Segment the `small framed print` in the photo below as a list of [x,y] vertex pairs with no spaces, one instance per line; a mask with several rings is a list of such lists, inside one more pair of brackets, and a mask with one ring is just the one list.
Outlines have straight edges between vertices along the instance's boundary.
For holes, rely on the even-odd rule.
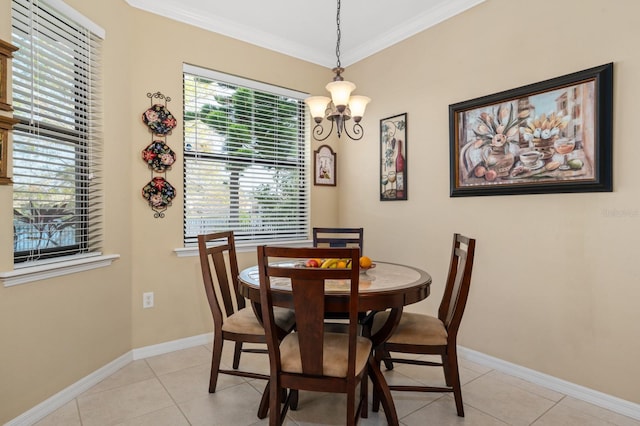
[[336,152],[335,154],[329,145],[321,145],[314,153],[314,185],[325,186],[336,186]]
[[407,149],[407,112],[380,120],[380,201],[408,200]]

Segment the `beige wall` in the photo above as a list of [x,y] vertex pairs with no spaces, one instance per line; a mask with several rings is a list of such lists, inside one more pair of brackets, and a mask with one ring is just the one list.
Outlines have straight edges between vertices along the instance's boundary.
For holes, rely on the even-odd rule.
[[[358,92],[374,98],[363,123],[367,133],[361,142],[330,142],[338,154],[338,188],[312,187],[312,223],[365,226],[367,254],[375,258],[415,263],[429,270],[434,277],[433,296],[412,310],[431,310],[440,298],[452,232],[462,232],[478,238],[477,269],[460,343],[467,347],[582,385],[638,403],[640,320],[635,300],[640,297],[637,276],[632,274],[634,247],[640,237],[640,210],[634,163],[639,149],[633,138],[633,94],[639,92],[640,59],[633,41],[640,38],[639,7],[634,0],[579,2],[542,0],[533,5],[523,0],[489,0],[469,11],[348,68],[344,76],[358,84]],[[0,290],[0,422],[6,422],[131,349],[208,332],[212,324],[201,287],[197,257],[177,258],[172,249],[182,246],[181,161],[166,176],[178,189],[178,197],[162,219],[155,219],[139,192],[150,176],[139,155],[150,140],[139,116],[150,105],[145,93],[159,91],[173,98],[168,107],[178,116],[182,107],[181,64],[185,62],[312,93],[320,93],[332,74],[326,69],[133,9],[125,1],[93,2],[66,0],[69,4],[106,29],[104,60],[106,191],[105,252],[122,255],[111,267]],[[449,199],[448,194],[448,105],[613,61],[615,65],[614,192],[602,194],[559,194]],[[379,119],[403,112],[408,112],[409,201],[378,202]],[[11,269],[11,229],[4,224],[0,230],[0,271]],[[0,186],[0,218],[11,218],[11,188]],[[144,291],[154,291],[156,308],[141,310],[141,296]],[[3,13],[0,18],[0,37],[8,39],[10,18]],[[167,140],[180,154],[181,126]],[[253,263],[254,253],[240,255],[241,267]],[[635,213],[616,218],[605,213],[612,210]],[[0,10],[10,11],[10,0],[0,0]],[[161,43],[154,36],[162,34],[167,36]]]
[[[561,1],[489,0],[473,9],[348,68],[345,75],[358,84],[358,91],[373,98],[365,119],[366,139],[341,145],[340,182],[340,223],[359,223],[366,228],[366,250],[374,258],[404,261],[424,266],[434,277],[432,296],[411,310],[432,312],[441,297],[452,232],[462,232],[478,239],[476,265],[470,298],[459,341],[460,345],[640,404],[640,308],[640,282],[636,260],[640,238],[640,188],[637,171],[640,148],[636,138],[637,95],[640,91],[640,55],[636,44],[640,36],[640,4],[633,0],[598,1]],[[589,68],[614,61],[614,193],[531,195],[449,198],[449,154],[448,105]],[[378,120],[403,112],[408,112],[408,202],[378,202]]]
[[[105,165],[106,175],[104,253],[118,253],[122,257],[109,267],[8,288],[0,288],[0,424],[8,421],[132,349],[210,332],[212,322],[202,287],[197,257],[178,258],[172,250],[182,247],[182,156],[166,178],[178,188],[178,195],[163,219],[154,219],[152,212],[140,195],[141,189],[150,179],[150,173],[139,156],[150,140],[150,135],[141,122],[141,114],[150,105],[146,93],[159,91],[172,98],[168,108],[180,117],[182,108],[182,63],[189,63],[310,93],[320,92],[330,75],[327,69],[223,37],[132,8],[124,0],[101,2],[66,0],[68,4],[105,29],[104,54]],[[312,223],[338,225],[337,188],[312,188]],[[12,269],[12,237],[10,219],[0,224],[0,272]],[[10,41],[10,0],[0,0],[0,37]],[[0,186],[0,218],[11,218],[11,186]],[[177,153],[181,153],[182,129],[180,124],[167,141]],[[141,310],[142,294],[145,290],[155,292],[155,308]],[[256,262],[254,253],[243,253],[238,260],[242,267]],[[321,144],[313,141],[312,151]]]

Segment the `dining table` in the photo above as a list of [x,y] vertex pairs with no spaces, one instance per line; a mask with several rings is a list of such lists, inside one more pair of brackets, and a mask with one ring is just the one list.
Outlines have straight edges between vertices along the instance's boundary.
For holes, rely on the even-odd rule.
[[[397,326],[405,306],[421,301],[430,295],[431,276],[425,271],[413,266],[388,262],[374,261],[372,267],[361,271],[359,278],[359,311],[367,313],[390,310],[390,314],[384,326],[370,337],[374,348],[385,342],[391,335]],[[374,391],[378,393],[389,425],[399,425],[398,417],[389,387],[377,363],[370,362],[369,375],[374,386]],[[325,284],[325,308],[327,312],[344,313],[349,311],[349,294],[350,284],[349,280],[328,280]],[[252,266],[241,271],[239,275],[239,293],[251,301],[257,316],[261,318],[258,266]],[[274,305],[294,309],[290,281],[284,279],[271,280]],[[295,262],[291,262],[291,267],[302,267]]]

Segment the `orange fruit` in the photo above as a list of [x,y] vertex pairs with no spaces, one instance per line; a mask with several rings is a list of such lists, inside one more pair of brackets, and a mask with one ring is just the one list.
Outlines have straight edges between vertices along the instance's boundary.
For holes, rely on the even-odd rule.
[[347,267],[347,265],[345,261],[339,261],[337,264],[337,268],[343,268],[343,269]]
[[368,257],[366,256],[362,256],[361,258],[360,256],[359,263],[360,267],[365,268],[370,268],[372,264],[372,260]]

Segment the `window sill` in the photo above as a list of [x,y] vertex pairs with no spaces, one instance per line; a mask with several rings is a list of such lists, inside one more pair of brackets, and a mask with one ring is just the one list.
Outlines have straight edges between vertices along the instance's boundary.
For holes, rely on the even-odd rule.
[[[297,247],[311,247],[312,243],[312,240],[302,240],[298,241],[291,241],[275,242],[265,243],[265,244],[278,246]],[[173,249],[177,257],[191,257],[199,255],[197,245],[192,247],[187,247]],[[236,252],[255,252],[258,245],[262,244],[257,244],[236,244]]]
[[16,265],[14,271],[0,272],[0,282],[6,287],[8,287],[75,273],[108,266],[121,255],[116,254],[110,255],[95,254],[83,255],[66,260],[26,266],[20,265]]

